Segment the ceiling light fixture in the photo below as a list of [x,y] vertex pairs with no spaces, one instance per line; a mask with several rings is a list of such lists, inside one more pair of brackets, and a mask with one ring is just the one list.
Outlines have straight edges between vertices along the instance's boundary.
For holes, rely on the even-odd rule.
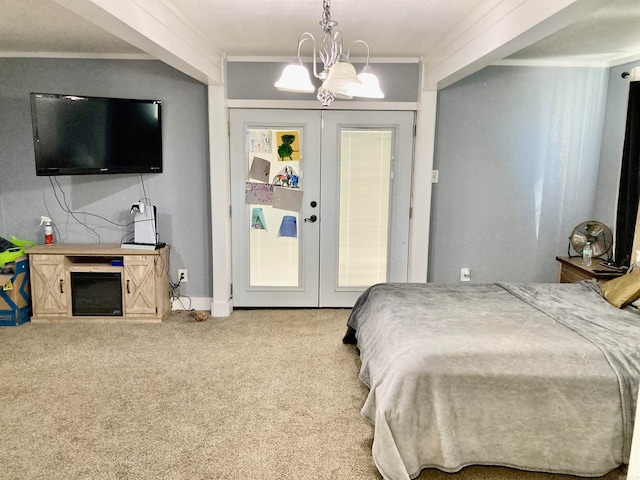
[[[323,14],[320,23],[324,33],[322,41],[317,48],[314,36],[310,32],[305,32],[300,35],[298,40],[297,55],[294,61],[285,67],[279,80],[275,83],[275,87],[281,91],[299,93],[313,93],[315,88],[311,81],[309,72],[302,62],[300,53],[302,44],[307,40],[311,40],[313,47],[313,71],[314,77],[323,81],[317,93],[317,98],[324,108],[328,107],[334,99],[350,99],[354,97],[377,98],[385,98],[377,79],[369,65],[369,45],[364,40],[357,40],[353,42],[345,54],[343,50],[342,35],[340,31],[333,33],[332,29],[338,24],[330,19],[330,0],[323,0]],[[359,43],[364,44],[367,50],[366,64],[361,73],[357,75],[354,67],[349,61],[350,48]],[[317,60],[318,54],[323,64],[323,70],[318,73]]]

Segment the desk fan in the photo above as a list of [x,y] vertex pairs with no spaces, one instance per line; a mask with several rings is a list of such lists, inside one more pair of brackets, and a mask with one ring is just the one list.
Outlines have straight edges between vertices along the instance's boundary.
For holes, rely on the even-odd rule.
[[[585,245],[590,241],[592,248],[592,258],[597,258],[610,253],[613,243],[613,236],[611,230],[603,223],[596,221],[585,221],[576,226],[569,237],[569,244],[568,252],[571,257],[570,251],[571,247],[581,257]],[[610,254],[607,259],[610,260]]]

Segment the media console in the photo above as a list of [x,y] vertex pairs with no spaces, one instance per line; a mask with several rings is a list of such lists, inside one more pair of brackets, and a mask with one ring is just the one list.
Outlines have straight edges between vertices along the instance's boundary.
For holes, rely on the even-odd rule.
[[60,244],[34,246],[26,251],[29,257],[32,305],[32,322],[108,322],[159,323],[170,310],[169,277],[169,246],[154,250],[124,249],[120,245],[102,244]]

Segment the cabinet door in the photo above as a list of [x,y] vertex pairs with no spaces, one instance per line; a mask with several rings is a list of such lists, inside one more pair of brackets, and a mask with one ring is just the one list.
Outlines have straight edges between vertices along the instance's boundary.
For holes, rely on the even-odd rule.
[[156,288],[155,257],[147,255],[133,255],[125,257],[124,272],[124,285],[125,289],[124,302],[125,315],[139,315],[144,314],[157,315]]
[[33,302],[33,311],[35,316],[51,314],[62,315],[67,315],[69,302],[70,286],[64,265],[64,255],[33,255],[30,257],[31,267],[31,278]]

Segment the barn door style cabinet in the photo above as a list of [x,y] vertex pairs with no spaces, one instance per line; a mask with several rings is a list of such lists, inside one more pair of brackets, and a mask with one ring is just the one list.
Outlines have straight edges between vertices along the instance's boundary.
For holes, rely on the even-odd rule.
[[169,246],[154,250],[123,249],[118,245],[68,244],[38,245],[28,250],[30,267],[33,322],[112,322],[153,323],[161,322],[170,309],[169,276]]

